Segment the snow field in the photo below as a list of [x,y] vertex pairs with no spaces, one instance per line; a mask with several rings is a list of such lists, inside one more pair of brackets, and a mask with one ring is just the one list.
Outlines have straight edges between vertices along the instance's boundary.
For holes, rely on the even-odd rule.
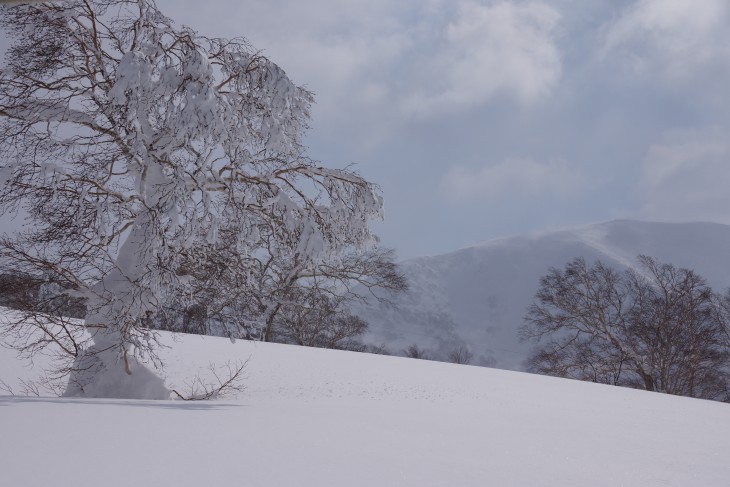
[[[164,335],[167,384],[177,386],[212,362],[248,359],[246,389],[236,400],[207,402],[108,400],[0,397],[0,428],[4,440],[0,445],[0,485],[21,486],[69,485],[73,487],[146,485],[357,486],[677,486],[726,486],[730,477],[730,405],[505,371],[384,356],[239,341],[208,337]],[[0,355],[1,371],[18,370],[13,354],[3,349]]]

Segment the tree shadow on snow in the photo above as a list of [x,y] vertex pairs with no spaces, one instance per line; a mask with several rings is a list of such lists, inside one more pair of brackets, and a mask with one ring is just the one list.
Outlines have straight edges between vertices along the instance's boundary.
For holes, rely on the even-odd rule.
[[70,398],[48,397],[14,396],[0,396],[0,406],[6,406],[24,403],[49,403],[63,405],[73,405],[78,404],[104,406],[139,407],[147,408],[197,411],[204,410],[218,410],[242,407],[247,406],[244,404],[238,404],[229,402],[207,401],[160,400],[142,400],[126,399],[104,398]]

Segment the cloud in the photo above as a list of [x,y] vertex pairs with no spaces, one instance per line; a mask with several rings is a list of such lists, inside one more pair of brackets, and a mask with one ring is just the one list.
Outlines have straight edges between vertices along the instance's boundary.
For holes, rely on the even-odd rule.
[[[357,162],[359,171],[383,187],[389,212],[381,236],[404,255],[456,247],[464,242],[556,224],[605,219],[619,211],[623,216],[663,219],[729,220],[728,155],[722,135],[730,132],[730,0],[623,0],[602,2],[581,0],[308,0],[215,0],[204,5],[194,0],[156,0],[164,12],[210,36],[243,36],[316,94],[311,131],[306,140],[312,156],[334,166]],[[534,158],[508,159],[516,153]],[[700,127],[718,126],[709,132]]]
[[288,0],[253,0],[242,2],[223,0],[212,2],[201,10],[198,2],[191,0],[158,0],[165,12],[179,12],[173,15],[182,23],[189,24],[209,35],[231,37],[243,35],[257,48],[286,70],[296,83],[305,85],[319,94],[317,98],[323,109],[334,112],[341,108],[343,100],[370,103],[387,95],[390,70],[411,46],[410,26],[405,24],[407,9],[387,0],[371,0],[367,2],[319,0],[300,2]]
[[296,2],[289,0],[252,0],[245,2],[222,1],[213,3],[201,11],[193,0],[158,0],[166,11],[177,11],[180,22],[192,24],[210,35],[232,36],[244,35],[276,63],[281,65],[295,81],[312,89],[317,96],[316,112],[321,119],[342,123],[354,123],[350,112],[357,112],[359,119],[396,124],[479,108],[498,96],[522,105],[530,104],[549,95],[561,76],[561,59],[554,37],[561,17],[557,10],[542,1],[484,0],[425,0],[417,2],[394,2],[390,0],[372,0],[365,2],[353,0]]
[[602,55],[615,56],[623,66],[632,72],[652,74],[658,68],[662,75],[676,80],[695,76],[697,67],[720,63],[727,65],[730,53],[730,32],[727,28],[730,17],[730,4],[725,0],[640,0],[633,3],[623,11],[617,20],[604,26],[602,41]]
[[562,160],[554,160],[543,163],[532,159],[518,158],[506,160],[498,164],[473,170],[458,166],[452,166],[444,178],[443,188],[448,199],[455,201],[492,201],[507,198],[531,198],[549,196],[567,196],[582,193],[587,186],[587,178],[580,168],[575,167]]
[[667,142],[651,146],[642,164],[642,177],[637,189],[637,194],[641,202],[639,214],[642,218],[678,221],[696,220],[730,222],[730,190],[730,144],[726,131],[718,127],[710,130],[668,134]]
[[560,55],[553,38],[561,15],[554,9],[543,3],[515,3],[502,1],[493,5],[484,5],[472,2],[462,2],[444,29],[442,38],[426,62],[415,92],[406,97],[402,105],[405,112],[417,116],[426,116],[482,105],[495,95],[506,95],[522,103],[529,103],[548,95],[560,77],[561,69]]

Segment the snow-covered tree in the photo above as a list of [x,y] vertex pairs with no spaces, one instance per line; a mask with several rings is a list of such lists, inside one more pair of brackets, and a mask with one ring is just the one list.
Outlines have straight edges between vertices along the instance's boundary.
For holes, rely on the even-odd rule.
[[0,209],[6,213],[20,210],[30,222],[21,233],[3,237],[0,251],[14,272],[48,275],[87,304],[86,325],[94,342],[76,354],[67,395],[139,395],[142,381],[149,387],[143,396],[164,398],[169,392],[137,360],[155,360],[156,337],[148,327],[150,317],[191,292],[193,262],[210,262],[233,267],[244,281],[252,276],[246,270],[261,250],[261,238],[270,239],[275,249],[287,249],[293,272],[340,258],[344,252],[368,246],[372,240],[368,222],[382,213],[382,200],[373,185],[350,170],[324,168],[306,156],[301,140],[309,119],[312,94],[292,82],[282,69],[253,49],[245,40],[206,38],[186,27],[180,28],[160,12],[152,0],[99,0],[3,7],[1,24],[15,39],[0,75]]

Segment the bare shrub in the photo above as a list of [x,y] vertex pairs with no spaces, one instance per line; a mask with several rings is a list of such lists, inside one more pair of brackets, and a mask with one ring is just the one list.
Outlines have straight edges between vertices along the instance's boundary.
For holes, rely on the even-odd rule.
[[210,362],[208,369],[208,373],[204,376],[198,374],[193,378],[184,382],[184,389],[180,392],[172,387],[172,391],[178,399],[189,401],[205,400],[229,398],[234,397],[244,391],[245,387],[243,383],[245,377],[243,373],[249,361],[228,361],[220,367]]
[[466,345],[461,345],[451,351],[448,356],[448,361],[452,363],[466,365],[471,363],[473,359],[473,354]]
[[411,358],[425,360],[434,360],[432,353],[426,350],[421,348],[416,344],[412,344],[403,351],[404,356]]

